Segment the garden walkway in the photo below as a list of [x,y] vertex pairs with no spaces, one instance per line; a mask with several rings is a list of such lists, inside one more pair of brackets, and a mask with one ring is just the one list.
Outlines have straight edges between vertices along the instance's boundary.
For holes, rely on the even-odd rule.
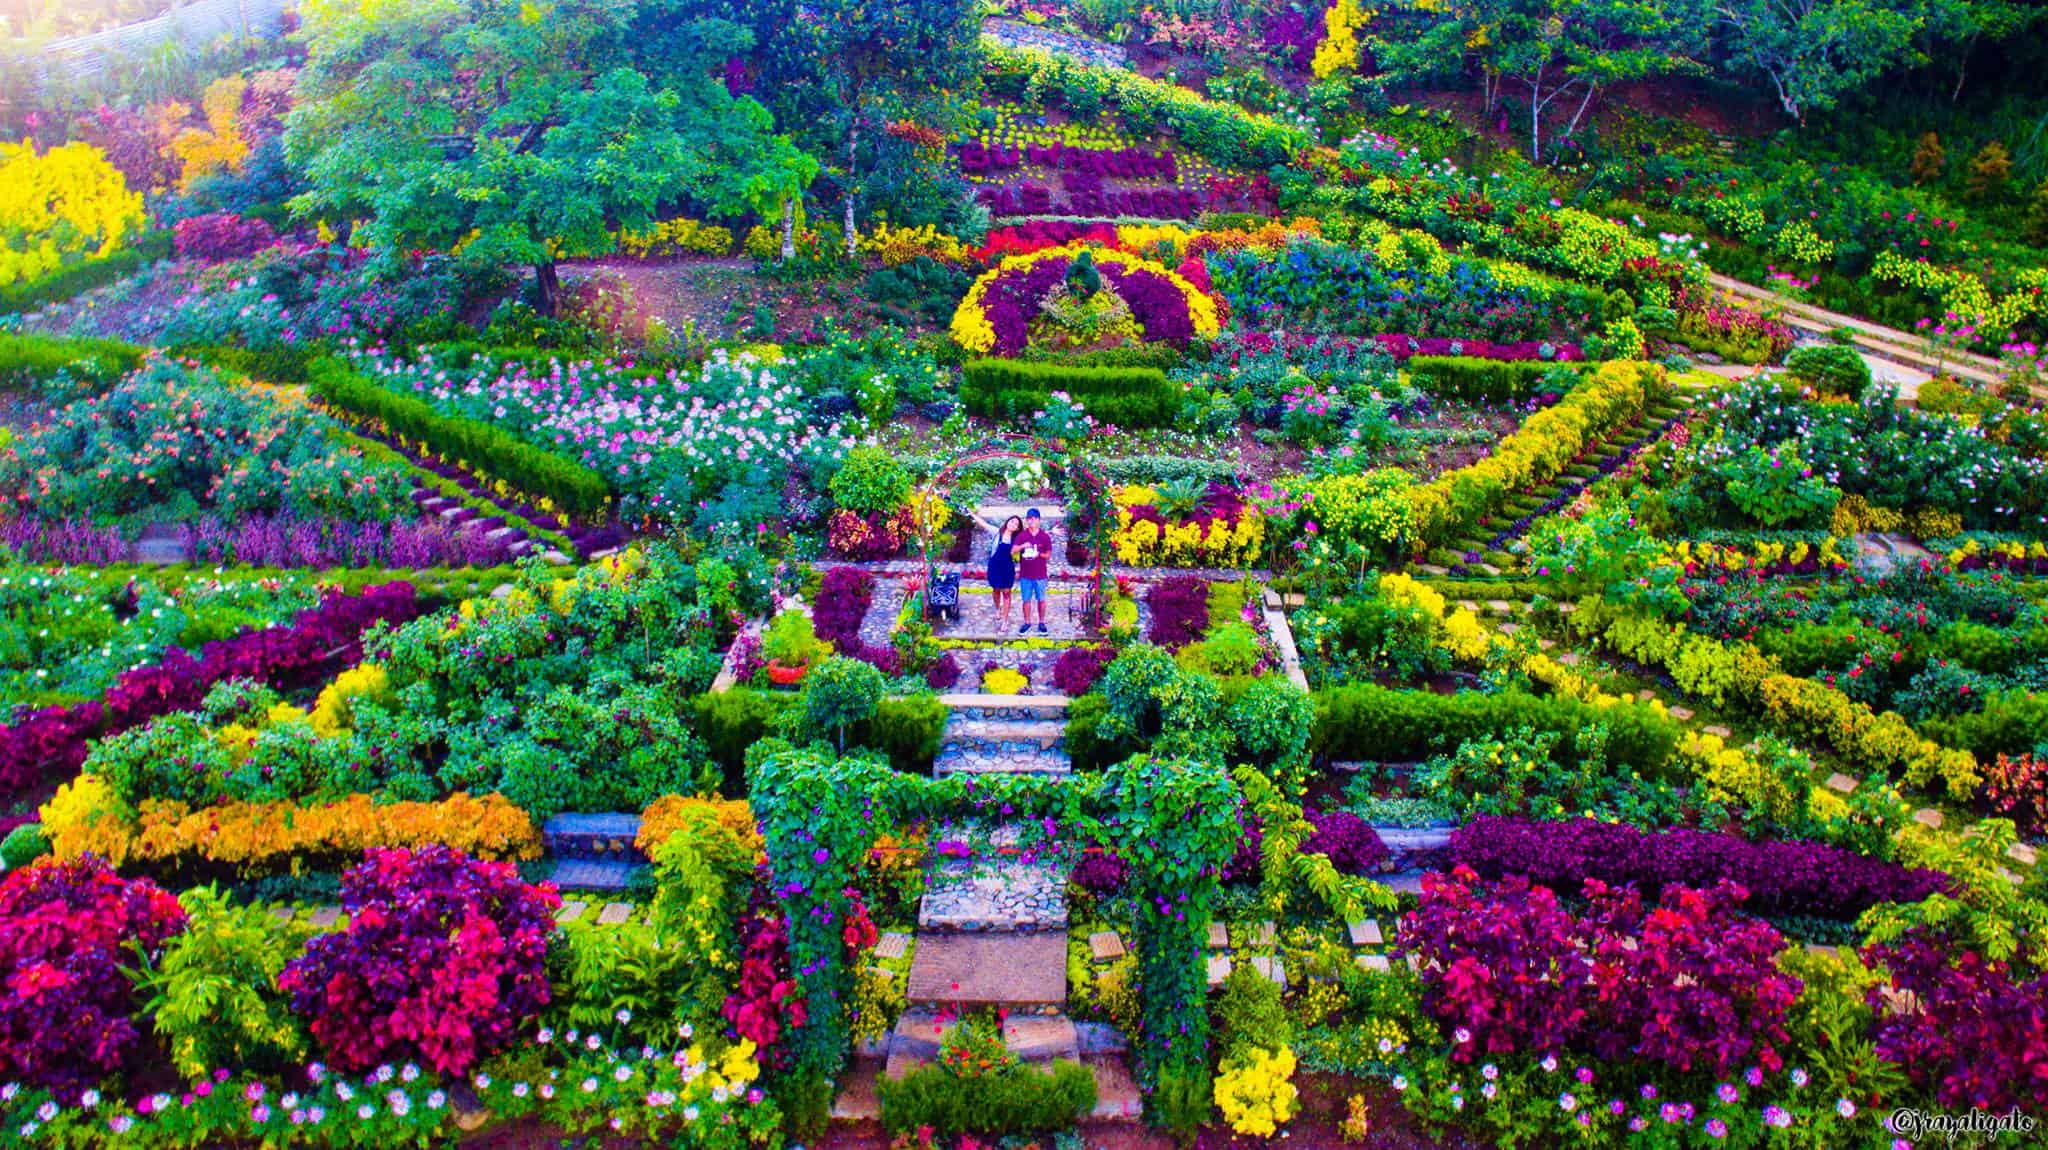
[[[1923,337],[1819,307],[1723,275],[1710,274],[1710,285],[1754,305],[1765,305],[1782,309],[1784,322],[1802,332],[1826,336],[1839,328],[1848,330],[1880,381],[1899,384],[1902,399],[1913,399],[1918,385],[1939,368],[1947,374],[1986,384],[1996,384],[2003,378],[1997,360],[1967,352],[1948,352],[1938,362]],[[1896,371],[1897,365],[1910,369],[1910,374]]]

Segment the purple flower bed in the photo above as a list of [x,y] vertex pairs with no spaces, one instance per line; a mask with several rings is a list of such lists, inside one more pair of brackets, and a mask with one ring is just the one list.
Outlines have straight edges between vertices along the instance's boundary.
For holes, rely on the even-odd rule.
[[1301,845],[1302,852],[1326,855],[1339,872],[1348,875],[1362,875],[1376,871],[1390,856],[1390,852],[1374,829],[1357,815],[1348,811],[1337,810],[1325,812],[1308,812],[1305,817],[1316,830]]
[[1072,872],[1071,882],[1096,895],[1112,894],[1122,889],[1129,877],[1129,865],[1112,851],[1089,847],[1082,855]]
[[253,678],[284,690],[312,685],[332,657],[352,658],[362,633],[381,619],[400,624],[423,613],[410,583],[398,582],[365,587],[359,595],[331,593],[317,606],[300,613],[292,623],[205,644],[197,658],[180,648],[171,648],[157,664],[124,672],[101,700],[31,711],[0,731],[0,793],[11,801],[52,773],[75,771],[85,758],[88,739],[125,730],[170,712],[196,708],[213,684],[229,678]]
[[1077,697],[1088,692],[1115,656],[1114,649],[1104,646],[1068,648],[1057,657],[1053,666],[1052,681],[1056,690],[1068,696]]
[[244,217],[231,212],[215,212],[187,218],[178,222],[173,230],[176,254],[183,259],[219,260],[249,256],[277,242],[277,234],[266,220]]
[[1902,1066],[1917,1087],[1931,1089],[1942,1107],[2004,1113],[2019,1109],[2038,1115],[2048,1112],[2048,976],[2020,977],[2009,963],[1988,960],[1966,943],[1922,927],[1910,931],[1897,942],[1872,950],[1871,963],[1890,972],[1892,986],[1911,995],[1921,1009],[1895,1013],[1888,1008],[1882,983],[1869,989],[1868,1001],[1874,1012],[1874,1043],[1879,1057]]
[[1482,815],[1453,834],[1448,849],[1450,861],[1491,879],[1518,873],[1541,885],[1575,890],[1584,879],[1595,879],[1614,885],[1632,885],[1653,897],[1667,885],[1702,886],[1729,879],[1749,891],[1747,909],[1757,913],[1800,914],[1850,920],[1877,903],[1917,901],[1948,887],[1948,876],[1931,870],[1907,868],[1823,844],[1802,841],[1752,842],[1733,835],[1678,828],[1657,833],[1584,819],[1544,823]]
[[1148,641],[1175,651],[1201,638],[1209,625],[1208,582],[1197,576],[1180,576],[1153,585],[1145,600],[1152,612],[1147,631]]
[[870,663],[889,676],[901,673],[901,658],[893,646],[867,644],[861,639],[860,628],[873,601],[874,576],[861,568],[842,566],[828,569],[822,578],[813,614],[814,630],[818,637],[831,643],[836,654]]
[[27,562],[91,566],[103,566],[127,562],[131,545],[118,529],[98,527],[82,519],[47,520],[38,517],[24,516],[0,523],[0,543]]
[[[1028,342],[1029,324],[1049,292],[1064,281],[1072,261],[1048,257],[1020,271],[1004,273],[989,284],[983,299],[983,309],[995,333],[994,355],[1014,355],[1022,351]],[[1125,299],[1147,342],[1187,343],[1195,334],[1186,294],[1163,274],[1149,269],[1104,261],[1096,264],[1103,281]]]

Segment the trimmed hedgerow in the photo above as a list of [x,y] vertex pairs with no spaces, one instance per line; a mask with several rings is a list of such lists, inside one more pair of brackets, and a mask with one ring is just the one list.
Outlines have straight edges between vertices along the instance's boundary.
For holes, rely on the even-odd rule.
[[380,388],[337,361],[322,358],[309,365],[307,375],[311,392],[330,407],[383,423],[392,433],[424,443],[429,449],[503,481],[524,492],[550,500],[563,511],[579,517],[595,517],[603,512],[611,491],[601,475],[587,466],[529,445],[507,431],[477,421],[442,415],[426,403]]
[[144,348],[113,340],[65,338],[30,334],[0,334],[0,390],[47,391],[52,378],[61,372],[68,374],[74,386],[69,394],[52,395],[57,399],[76,398],[79,393],[104,389],[136,369],[143,359]]
[[1359,684],[1317,692],[1313,750],[1329,759],[1369,761],[1411,761],[1516,727],[1561,733],[1554,755],[1573,755],[1579,729],[1599,724],[1607,728],[1606,754],[1610,762],[1632,766],[1648,778],[1684,783],[1690,777],[1683,766],[1671,761],[1682,730],[1677,722],[1647,706],[1623,704],[1599,708],[1568,698],[1470,692],[1445,695]]
[[1017,418],[1043,408],[1054,391],[1063,392],[1080,402],[1098,421],[1124,427],[1170,426],[1182,406],[1180,391],[1160,369],[1147,367],[1071,367],[1062,364],[1001,359],[977,359],[965,364],[960,398],[969,412],[992,418]]

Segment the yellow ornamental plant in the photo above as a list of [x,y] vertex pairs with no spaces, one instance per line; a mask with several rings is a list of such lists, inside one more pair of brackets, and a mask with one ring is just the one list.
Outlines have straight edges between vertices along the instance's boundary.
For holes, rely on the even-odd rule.
[[88,144],[74,142],[39,152],[32,140],[17,144],[0,143],[0,286],[43,276],[78,258],[110,255],[144,227],[143,201],[100,150]]
[[1296,1059],[1291,1050],[1284,1048],[1277,1051],[1254,1049],[1240,1061],[1226,1060],[1214,1086],[1215,1100],[1224,1118],[1236,1133],[1267,1138],[1275,1136],[1281,1126],[1294,1118],[1298,1110],[1298,1090],[1291,1080],[1296,1067]]
[[382,667],[374,663],[363,663],[342,673],[321,692],[310,715],[310,722],[315,732],[323,738],[334,737],[354,729],[353,705],[362,700],[383,701],[389,698],[388,676]]
[[1372,18],[1374,13],[1362,8],[1356,0],[1338,0],[1325,13],[1325,37],[1317,47],[1311,61],[1312,73],[1319,79],[1327,79],[1340,71],[1357,68],[1360,49],[1358,33]]
[[208,128],[186,128],[171,141],[170,148],[181,164],[179,191],[189,191],[197,180],[211,175],[240,171],[251,152],[250,144],[242,133],[241,120],[243,100],[247,85],[241,77],[223,77],[210,84],[201,100]]

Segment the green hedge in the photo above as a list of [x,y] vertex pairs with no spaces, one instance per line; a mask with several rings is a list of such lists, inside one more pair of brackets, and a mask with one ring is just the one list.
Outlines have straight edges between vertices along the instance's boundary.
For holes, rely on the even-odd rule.
[[1671,761],[1682,732],[1677,722],[1647,706],[1623,704],[1598,709],[1568,698],[1470,692],[1445,695],[1360,684],[1317,692],[1312,748],[1323,758],[1350,761],[1413,761],[1453,750],[1464,741],[1497,736],[1521,726],[1563,733],[1557,753],[1570,755],[1577,730],[1600,723],[1608,728],[1608,759],[1637,768],[1645,777],[1684,781],[1683,769]]
[[1406,365],[1414,386],[1432,395],[1494,401],[1518,400],[1541,392],[1544,378],[1556,368],[1583,366],[1540,361],[1507,361],[1460,357],[1415,356]]
[[[744,754],[754,743],[777,734],[780,717],[797,703],[797,694],[736,687],[724,693],[708,693],[696,698],[696,732],[705,740],[713,758],[725,772],[730,793],[744,792]],[[873,720],[848,729],[848,744],[883,751],[898,770],[928,774],[941,744],[948,709],[933,695],[883,699]]]
[[0,287],[0,314],[32,312],[50,304],[68,300],[84,292],[115,282],[170,256],[173,244],[170,231],[154,231],[145,234],[132,245],[104,257],[93,258],[62,268],[45,276]]
[[876,1083],[882,1125],[888,1131],[900,1133],[925,1128],[942,1135],[969,1133],[995,1136],[1065,1131],[1094,1108],[1098,1094],[1092,1070],[1077,1062],[1061,1058],[1044,1071],[1026,1064],[1002,1072],[963,1075],[931,1063],[911,1070],[898,1081],[882,1076]]
[[501,429],[478,421],[442,415],[424,402],[383,389],[333,359],[319,359],[310,364],[307,375],[312,393],[333,408],[382,422],[391,432],[425,444],[428,448],[495,477],[528,494],[549,499],[560,509],[575,516],[590,517],[602,514],[610,491],[602,476],[593,469],[534,446]]
[[1062,391],[1080,401],[1097,420],[1123,427],[1171,426],[1183,405],[1180,390],[1156,367],[1071,367],[1062,364],[1003,359],[976,359],[965,364],[960,398],[969,412],[992,418],[1016,418],[1041,409],[1053,391]]
[[77,383],[96,385],[91,389],[104,389],[138,367],[144,355],[144,348],[112,340],[64,338],[29,334],[16,335],[0,334],[0,390],[44,392],[49,379],[61,371],[68,371]]
[[309,377],[309,365],[320,354],[317,350],[295,347],[276,347],[257,350],[239,347],[212,345],[174,347],[169,350],[171,354],[195,359],[214,367],[240,374],[261,382],[278,383],[305,383]]

